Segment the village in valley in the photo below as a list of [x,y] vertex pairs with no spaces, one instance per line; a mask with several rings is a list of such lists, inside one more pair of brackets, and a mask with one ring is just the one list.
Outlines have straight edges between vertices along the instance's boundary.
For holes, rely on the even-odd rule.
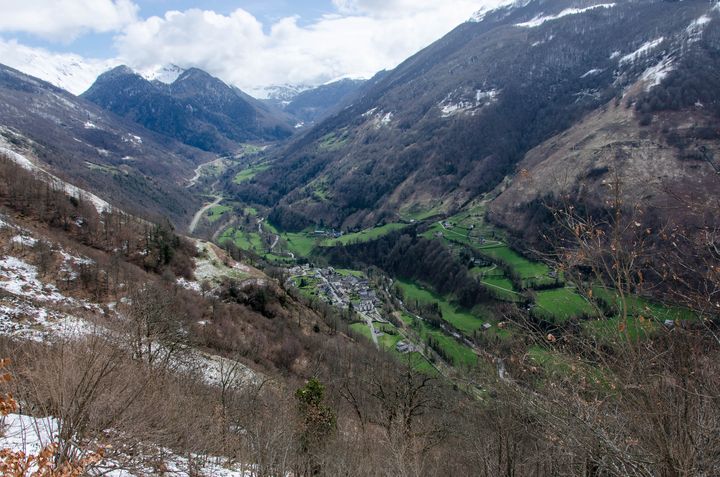
[[[314,296],[339,309],[346,310],[361,320],[355,327],[366,327],[374,343],[379,346],[379,339],[387,333],[395,335],[397,330],[388,318],[384,316],[383,301],[362,272],[338,269],[332,267],[316,268],[311,265],[305,264],[289,269],[290,277],[286,284],[296,287],[307,296]],[[405,338],[395,342],[394,349],[401,354],[411,353],[419,351],[420,347]]]

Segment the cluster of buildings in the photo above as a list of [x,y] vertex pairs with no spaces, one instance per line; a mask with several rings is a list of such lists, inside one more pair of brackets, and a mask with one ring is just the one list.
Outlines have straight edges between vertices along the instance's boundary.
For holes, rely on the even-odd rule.
[[313,268],[308,265],[294,267],[289,270],[291,276],[316,278],[318,296],[325,297],[329,303],[340,308],[349,309],[351,304],[355,311],[369,316],[374,321],[386,322],[377,310],[382,304],[380,299],[370,285],[367,279],[349,274],[341,274],[332,267],[322,268]]

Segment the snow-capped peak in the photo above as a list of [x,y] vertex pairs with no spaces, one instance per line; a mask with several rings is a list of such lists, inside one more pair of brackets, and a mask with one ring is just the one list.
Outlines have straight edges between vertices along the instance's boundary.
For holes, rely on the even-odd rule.
[[253,88],[246,90],[250,95],[257,99],[266,99],[282,101],[290,101],[301,92],[311,89],[313,86],[302,84],[285,84],[281,85],[274,85],[257,88]]
[[467,21],[471,23],[478,23],[482,22],[487,14],[501,8],[512,7],[521,7],[528,4],[530,0],[494,0],[493,2],[489,2],[474,13]]
[[169,65],[157,66],[139,71],[142,76],[149,81],[158,81],[167,84],[172,84],[186,70],[174,64],[167,64]]
[[6,41],[0,40],[0,63],[16,69],[28,75],[36,77],[72,93],[78,95],[87,90],[100,74],[118,65],[118,60],[108,60],[86,59],[74,54],[56,54],[40,48],[33,48],[20,44],[14,40]]

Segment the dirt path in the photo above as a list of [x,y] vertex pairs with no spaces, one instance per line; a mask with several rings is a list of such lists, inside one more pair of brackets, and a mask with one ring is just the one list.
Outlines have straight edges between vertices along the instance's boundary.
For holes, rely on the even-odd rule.
[[223,199],[220,195],[214,195],[215,199],[212,203],[207,204],[197,211],[192,220],[188,228],[188,233],[192,234],[194,231],[203,215],[211,208],[217,206]]

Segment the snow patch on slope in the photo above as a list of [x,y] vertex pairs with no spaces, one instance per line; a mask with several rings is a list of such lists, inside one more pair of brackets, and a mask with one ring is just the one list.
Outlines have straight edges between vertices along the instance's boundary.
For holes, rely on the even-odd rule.
[[647,82],[645,89],[647,91],[660,84],[673,69],[672,59],[668,58],[665,58],[657,64],[647,69],[641,76],[641,80]]
[[0,334],[26,340],[40,342],[47,342],[59,337],[74,338],[91,335],[96,332],[96,328],[87,321],[58,311],[50,310],[43,306],[39,306],[20,299],[12,299],[0,305]]
[[479,89],[474,91],[474,97],[471,99],[467,99],[461,96],[467,96],[462,93],[458,94],[457,90],[449,94],[438,105],[441,112],[441,117],[448,118],[460,114],[468,114],[473,115],[477,114],[478,110],[484,106],[496,102],[499,94],[497,89],[483,90]]
[[527,1],[511,0],[496,0],[492,3],[488,2],[488,3],[475,12],[473,14],[468,20],[469,23],[479,23],[483,21],[487,14],[499,9],[505,7],[523,6],[528,3]]
[[537,27],[549,21],[553,21],[569,15],[574,15],[601,8],[609,9],[615,6],[615,3],[608,3],[606,4],[600,4],[584,8],[568,8],[555,15],[550,15],[544,16],[540,15],[526,22],[515,24],[516,27],[530,28]]
[[143,142],[142,137],[129,133],[121,137],[123,142],[134,144],[132,145],[137,146],[141,146]]
[[375,128],[379,129],[390,126],[393,120],[394,116],[394,112],[385,112],[376,107],[367,111],[361,115],[363,118],[370,119]]
[[43,284],[38,278],[38,272],[36,267],[31,265],[20,259],[12,256],[8,256],[0,259],[0,288],[15,295],[33,299],[39,301],[75,303],[75,300],[62,295],[54,285],[48,284]]
[[9,145],[1,135],[0,137],[0,154],[4,154],[14,162],[28,171],[37,172],[47,176],[48,182],[55,186],[62,188],[68,195],[83,200],[89,200],[99,213],[113,209],[110,204],[97,196],[76,186],[66,182],[41,168],[25,156],[12,150]]
[[686,29],[689,38],[687,39],[691,42],[694,42],[700,39],[700,37],[706,26],[712,19],[708,15],[703,15],[697,19],[692,22]]
[[587,77],[596,75],[600,73],[605,70],[601,69],[593,68],[585,73],[581,76],[579,77],[582,79],[587,78]]
[[664,41],[664,37],[661,37],[654,40],[649,41],[640,46],[638,49],[624,56],[619,60],[619,64],[623,65],[627,63],[632,63],[658,46]]
[[27,247],[32,247],[37,244],[37,240],[32,237],[24,235],[17,235],[11,238],[11,242],[17,244]]

